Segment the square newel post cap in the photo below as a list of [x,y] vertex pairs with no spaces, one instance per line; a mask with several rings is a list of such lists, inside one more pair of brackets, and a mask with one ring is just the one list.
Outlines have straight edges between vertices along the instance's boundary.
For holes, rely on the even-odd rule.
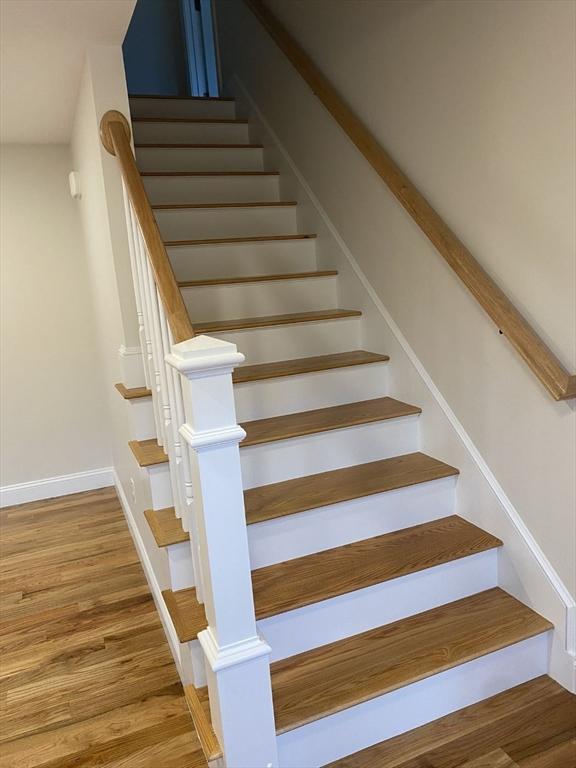
[[238,352],[235,344],[219,339],[204,335],[199,335],[180,343],[173,345],[170,353],[166,357],[166,362],[188,378],[195,378],[231,372],[234,368],[244,362],[245,358],[243,354]]

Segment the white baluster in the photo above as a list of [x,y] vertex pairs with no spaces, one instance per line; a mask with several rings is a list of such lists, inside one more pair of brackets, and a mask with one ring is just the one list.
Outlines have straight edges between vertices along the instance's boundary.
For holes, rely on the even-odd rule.
[[[180,439],[176,447],[176,451],[180,461],[181,472],[180,476],[184,492],[184,501],[187,510],[185,517],[188,524],[187,532],[189,532],[196,589],[196,596],[199,602],[204,602],[203,593],[201,558],[193,488],[191,459],[189,446],[179,434]],[[174,390],[174,403],[175,409],[174,418],[179,428],[185,424],[185,416],[182,389],[181,375],[171,365],[167,365],[167,369],[172,378]],[[174,345],[171,330],[167,328],[170,348]]]
[[150,388],[149,372],[147,364],[145,362],[145,340],[144,319],[142,307],[142,296],[137,267],[137,259],[135,247],[134,234],[135,221],[133,211],[129,201],[124,181],[122,180],[123,195],[128,238],[130,259],[137,315],[142,363],[146,387]]
[[161,446],[163,442],[163,426],[161,408],[154,367],[152,345],[152,320],[146,273],[147,256],[134,211],[132,218],[134,225],[133,231],[137,271],[141,294],[145,336],[143,350],[144,361],[148,372],[148,385],[151,390],[157,441]]
[[186,422],[180,431],[191,449],[193,476],[205,604],[208,628],[197,636],[205,654],[213,724],[221,743],[228,768],[277,766],[278,762],[270,679],[269,646],[258,636],[255,618],[238,443],[246,436],[236,420],[231,372],[244,358],[231,343],[205,336],[199,336],[174,346],[166,361],[182,374]]

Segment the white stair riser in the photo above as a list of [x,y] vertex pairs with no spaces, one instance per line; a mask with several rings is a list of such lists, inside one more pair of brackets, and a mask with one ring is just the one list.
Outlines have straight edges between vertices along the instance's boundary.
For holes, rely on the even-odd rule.
[[173,506],[173,500],[171,482],[168,463],[146,467],[143,471],[147,473],[149,482],[152,500],[152,509],[157,510]]
[[213,277],[223,277],[306,271],[314,270],[316,266],[315,238],[303,240],[269,241],[241,243],[168,247],[168,254],[178,280],[192,280]]
[[495,652],[317,721],[279,736],[278,741],[281,768],[315,768],[440,718],[455,711],[483,700],[547,673],[549,646],[549,636],[541,635]]
[[199,123],[173,122],[141,122],[135,121],[132,126],[135,142],[166,143],[249,143],[249,127],[247,123],[215,123],[203,122]]
[[151,397],[146,397],[127,401],[130,425],[130,433],[133,440],[144,440],[152,438],[156,436],[156,427],[155,423]]
[[235,343],[240,352],[244,354],[247,363],[252,364],[352,351],[360,347],[360,326],[361,316],[325,321],[290,324],[286,325],[207,334]]
[[170,582],[171,589],[175,591],[195,586],[192,561],[191,545],[189,540],[181,543],[171,545],[165,548],[168,559]]
[[264,170],[263,161],[263,150],[259,148],[150,148],[136,147],[137,164],[141,171],[217,171],[221,170],[232,171],[255,170]]
[[242,448],[240,453],[244,488],[249,488],[380,459],[415,451],[418,443],[418,417],[411,416],[381,422],[324,432],[317,434]]
[[193,209],[167,209],[154,211],[163,239],[167,241],[233,237],[243,237],[297,233],[297,219],[296,206],[277,206],[272,207],[253,207]]
[[454,511],[456,478],[446,478],[348,501],[249,525],[248,529],[251,563],[251,567],[255,569],[410,527],[451,515]]
[[355,366],[318,372],[236,384],[234,388],[237,417],[240,422],[263,418],[381,397],[387,394],[387,363],[375,363],[367,365]]
[[223,320],[236,317],[250,317],[318,310],[335,308],[337,304],[337,277],[297,279],[183,288],[182,295],[192,321],[199,320]]
[[224,176],[143,176],[143,182],[149,198],[152,204],[188,203],[279,201],[279,177],[274,175],[268,176]]
[[493,550],[457,560],[321,602],[263,620],[258,622],[259,630],[271,647],[273,661],[284,659],[312,649],[386,625],[497,586],[497,552]]
[[132,117],[178,117],[194,119],[232,119],[236,118],[234,101],[199,99],[130,98],[130,109]]

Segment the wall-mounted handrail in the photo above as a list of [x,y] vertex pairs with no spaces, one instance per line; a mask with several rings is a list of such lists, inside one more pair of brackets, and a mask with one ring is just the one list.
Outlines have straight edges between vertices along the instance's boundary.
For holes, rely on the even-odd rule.
[[130,143],[131,133],[128,121],[120,111],[110,110],[102,118],[100,125],[101,141],[108,152],[117,157],[125,187],[136,216],[148,253],[156,284],[173,338],[176,343],[184,341],[194,336],[194,331],[178,286],[155,218],[137,167]]
[[368,129],[344,102],[332,85],[319,71],[312,60],[261,0],[244,0],[308,85],[429,239],[514,347],[555,400],[576,398],[576,374],[571,375],[505,294],[402,171],[398,167]]

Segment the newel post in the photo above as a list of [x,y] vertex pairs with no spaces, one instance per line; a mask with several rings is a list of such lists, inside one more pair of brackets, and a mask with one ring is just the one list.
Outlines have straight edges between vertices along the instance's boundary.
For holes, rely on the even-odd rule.
[[222,747],[227,768],[276,768],[278,762],[270,677],[269,646],[258,634],[255,619],[239,450],[239,443],[246,435],[236,421],[232,376],[233,369],[245,359],[234,344],[205,336],[198,336],[175,345],[165,360],[183,375],[182,383],[186,421],[179,430],[191,449],[195,515],[198,532],[205,605],[208,627],[198,637],[205,656],[213,725]]

